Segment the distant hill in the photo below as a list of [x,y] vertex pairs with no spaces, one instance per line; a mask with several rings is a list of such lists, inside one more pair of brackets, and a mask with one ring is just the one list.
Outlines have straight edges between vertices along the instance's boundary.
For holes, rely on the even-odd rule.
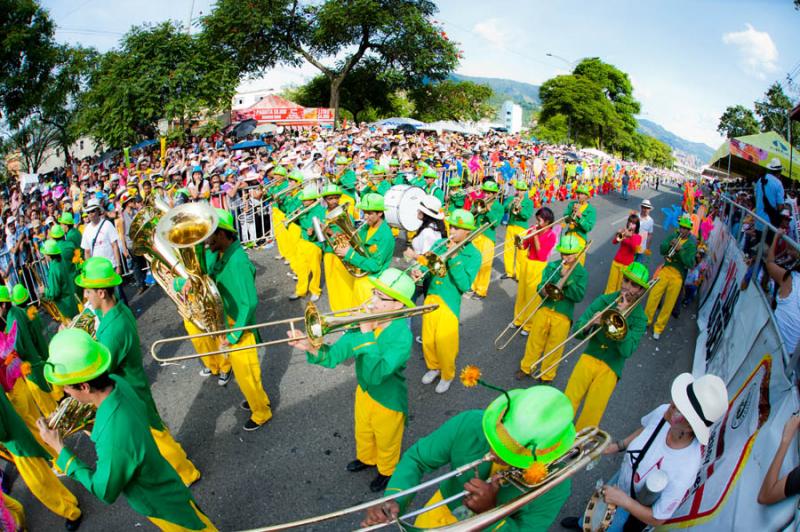
[[701,165],[706,164],[714,153],[715,149],[703,143],[692,142],[681,137],[665,129],[661,126],[647,119],[639,118],[638,121],[639,125],[638,130],[642,133],[654,137],[671,146],[675,151],[695,157]]

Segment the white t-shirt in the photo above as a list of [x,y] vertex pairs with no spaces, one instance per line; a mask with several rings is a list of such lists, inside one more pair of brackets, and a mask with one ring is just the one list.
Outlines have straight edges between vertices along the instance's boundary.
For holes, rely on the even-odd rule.
[[654,230],[654,222],[651,216],[647,216],[646,218],[642,217],[640,219],[640,228],[639,233],[642,238],[640,246],[637,252],[642,253],[647,249],[647,245],[650,238]]
[[115,267],[119,266],[116,255],[113,249],[113,243],[119,242],[119,236],[113,222],[103,217],[97,225],[87,224],[84,229],[81,242],[81,247],[84,251],[88,251],[93,257],[96,256],[104,257],[110,260]]
[[778,295],[776,299],[775,319],[786,349],[789,355],[793,354],[800,340],[800,273],[794,272],[791,273],[792,288],[791,292],[785,299]]
[[[634,487],[637,495],[644,485],[648,474],[655,470],[662,470],[668,477],[668,484],[652,508],[654,518],[661,520],[670,518],[681,502],[694,481],[702,461],[702,447],[696,438],[688,447],[681,449],[673,449],[667,446],[667,435],[670,422],[666,422],[638,466]],[[632,472],[632,455],[628,452],[642,449],[664,415],[669,405],[663,404],[642,418],[641,422],[644,429],[629,445],[621,465],[618,486],[626,495],[630,495],[630,484]]]
[[429,252],[435,242],[442,238],[441,233],[430,226],[427,226],[412,239],[412,249],[418,254]]

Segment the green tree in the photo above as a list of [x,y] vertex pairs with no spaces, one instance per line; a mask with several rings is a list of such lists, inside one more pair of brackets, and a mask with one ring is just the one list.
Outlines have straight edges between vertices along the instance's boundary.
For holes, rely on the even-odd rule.
[[733,138],[742,136],[755,134],[759,132],[759,124],[752,110],[740,105],[728,107],[720,118],[717,131],[728,138]]
[[43,122],[38,117],[34,116],[24,119],[10,137],[9,142],[9,151],[20,153],[23,165],[26,171],[32,173],[37,173],[47,157],[48,152],[59,146],[58,130],[52,126]]
[[641,134],[637,132],[633,137],[632,142],[633,150],[625,153],[631,158],[640,162],[648,163],[653,166],[664,167],[670,167],[674,164],[674,159],[672,155],[672,148],[667,144],[651,136]]
[[121,147],[155,135],[157,121],[163,118],[180,123],[182,131],[202,114],[211,115],[229,106],[238,81],[238,70],[225,56],[208,47],[204,40],[188,34],[173,22],[165,22],[155,26],[133,27],[123,38],[119,49],[103,54],[96,71],[91,74],[89,89],[80,99],[81,113],[80,118],[81,130],[112,147]]
[[416,118],[423,121],[428,122],[439,120],[459,120],[476,121],[493,115],[495,111],[489,103],[494,91],[489,87],[469,81],[444,80],[437,83],[427,84],[411,91],[409,95],[416,108]]
[[[762,99],[754,103],[756,115],[760,118],[761,132],[774,131],[787,138],[788,131],[787,128],[790,124],[788,113],[793,107],[792,102],[785,93],[782,86],[779,82],[775,82],[768,89]],[[797,147],[800,147],[800,124],[794,121],[791,125],[792,144]]]
[[334,108],[337,123],[342,86],[355,67],[369,58],[382,70],[393,70],[401,73],[408,87],[418,86],[426,79],[436,81],[444,79],[458,63],[457,48],[430,19],[438,10],[432,0],[330,0],[301,3],[297,0],[219,0],[211,14],[203,19],[205,39],[234,60],[242,73],[260,72],[279,63],[296,65],[308,62],[320,71],[330,84],[329,107]]

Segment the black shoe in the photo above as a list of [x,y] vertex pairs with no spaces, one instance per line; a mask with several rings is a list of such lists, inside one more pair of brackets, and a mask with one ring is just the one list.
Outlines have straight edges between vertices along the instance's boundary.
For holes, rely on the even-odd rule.
[[251,411],[251,409],[247,400],[245,400],[240,403],[240,408],[246,411]]
[[507,279],[513,278],[505,273],[500,276],[500,280]]
[[65,529],[70,532],[78,530],[82,521],[82,513],[77,519],[71,520],[67,519],[65,522]]
[[384,491],[391,477],[383,475],[379,473],[373,480],[370,484],[370,490],[373,492],[380,492]]
[[251,432],[257,430],[263,426],[263,424],[259,424],[255,423],[252,419],[248,419],[248,420],[243,427],[243,430]]
[[515,375],[515,379],[519,381],[526,380],[530,378],[530,375],[526,373],[521,370],[517,370],[517,371]]
[[347,471],[352,472],[358,472],[374,466],[366,464],[357,459],[356,459],[348,463],[346,467]]
[[570,516],[563,519],[560,523],[561,527],[565,529],[572,530],[582,530],[578,517]]

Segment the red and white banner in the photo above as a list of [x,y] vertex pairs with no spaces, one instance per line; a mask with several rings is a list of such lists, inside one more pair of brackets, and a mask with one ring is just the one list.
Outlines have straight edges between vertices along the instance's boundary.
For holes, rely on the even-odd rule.
[[278,107],[272,108],[251,108],[233,111],[233,121],[239,121],[249,119],[255,119],[259,124],[264,123],[272,123],[280,125],[305,125],[332,124],[334,119],[334,110],[329,108]]

